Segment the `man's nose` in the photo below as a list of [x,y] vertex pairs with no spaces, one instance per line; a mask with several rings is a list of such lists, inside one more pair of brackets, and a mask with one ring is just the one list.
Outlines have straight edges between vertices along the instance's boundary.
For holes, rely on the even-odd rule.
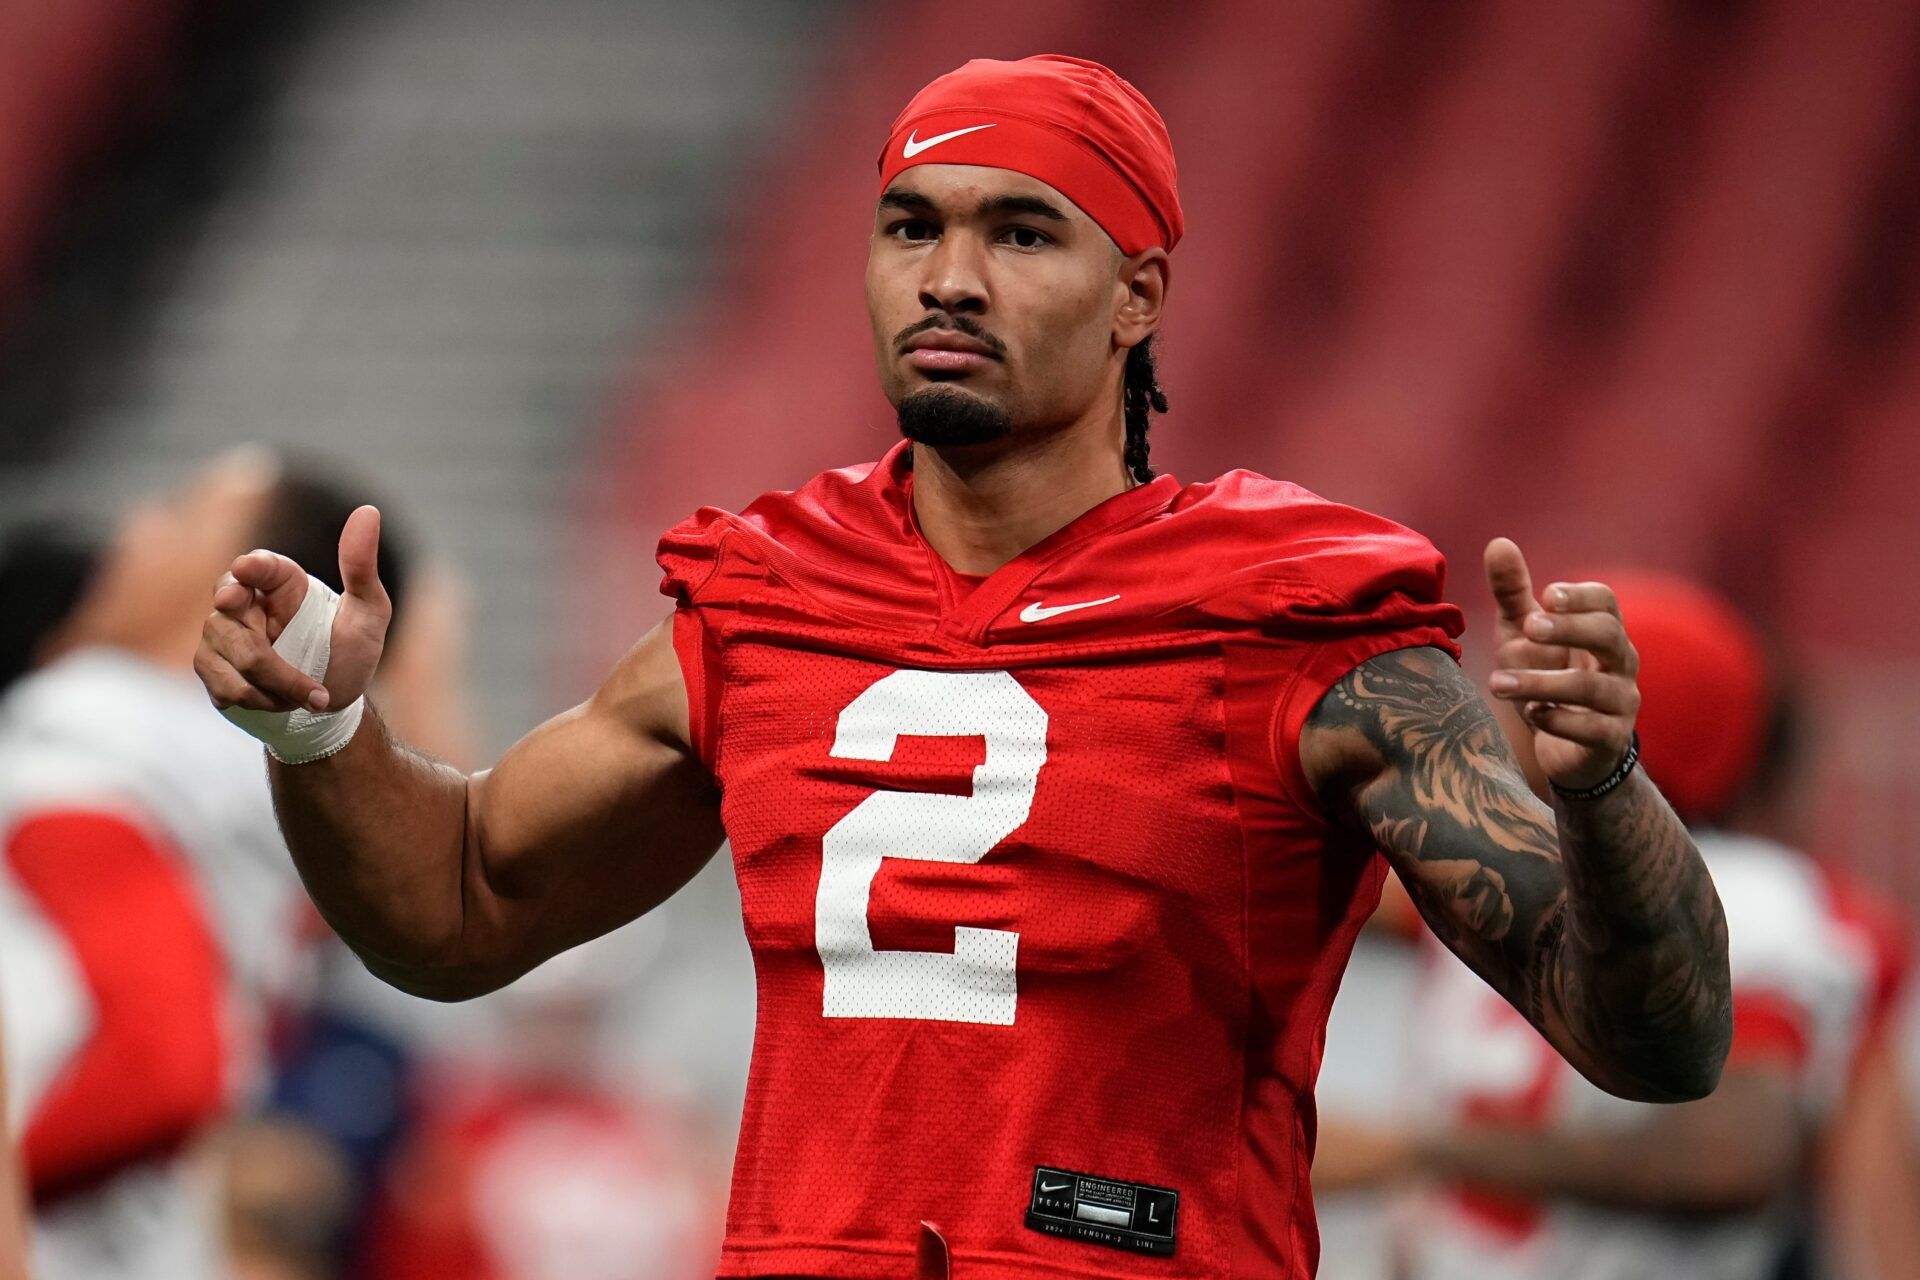
[[953,314],[983,314],[988,308],[988,291],[981,256],[982,249],[967,234],[946,234],[927,257],[919,292],[919,301],[927,310],[941,310]]

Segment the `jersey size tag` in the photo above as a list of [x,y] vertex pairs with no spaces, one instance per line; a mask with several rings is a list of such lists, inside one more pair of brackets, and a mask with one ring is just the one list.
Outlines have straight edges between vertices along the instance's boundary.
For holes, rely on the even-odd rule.
[[1167,1257],[1175,1253],[1175,1235],[1179,1198],[1177,1190],[1038,1166],[1035,1171],[1031,1200],[1024,1219],[1027,1227],[1050,1235],[1118,1249]]

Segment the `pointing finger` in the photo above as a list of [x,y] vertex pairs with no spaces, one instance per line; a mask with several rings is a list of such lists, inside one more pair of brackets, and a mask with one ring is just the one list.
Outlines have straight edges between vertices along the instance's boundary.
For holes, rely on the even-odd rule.
[[1523,554],[1511,539],[1500,537],[1489,542],[1484,554],[1484,566],[1489,586],[1494,596],[1503,620],[1516,625],[1536,608],[1529,572]]

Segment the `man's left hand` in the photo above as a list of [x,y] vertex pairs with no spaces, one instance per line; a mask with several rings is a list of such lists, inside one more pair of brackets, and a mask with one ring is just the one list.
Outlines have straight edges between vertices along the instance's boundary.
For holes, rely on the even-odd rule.
[[1638,656],[1628,638],[1613,591],[1603,583],[1553,583],[1536,599],[1524,556],[1512,540],[1497,537],[1486,548],[1484,568],[1500,614],[1496,668],[1488,683],[1494,697],[1515,704],[1532,734],[1536,758],[1549,779],[1567,790],[1583,790],[1602,782],[1618,767],[1629,747],[1640,702],[1637,684]]

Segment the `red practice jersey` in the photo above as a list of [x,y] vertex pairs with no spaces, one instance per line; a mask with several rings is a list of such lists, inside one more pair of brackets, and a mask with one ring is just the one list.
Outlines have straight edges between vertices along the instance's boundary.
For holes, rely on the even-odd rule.
[[719,782],[758,980],[758,1022],[721,1274],[898,1278],[910,1274],[922,1221],[940,1226],[958,1275],[1310,1277],[1318,1254],[1307,1175],[1315,1126],[1312,1092],[1328,1009],[1356,932],[1375,904],[1385,863],[1368,841],[1331,824],[1307,786],[1295,749],[1302,722],[1327,687],[1369,656],[1413,645],[1453,648],[1461,617],[1442,600],[1444,561],[1426,540],[1397,525],[1243,470],[1191,487],[1164,476],[1100,504],[976,584],[953,573],[915,528],[907,446],[872,465],[822,474],[799,492],[767,494],[739,516],[706,508],[664,536],[660,549],[699,754]]

